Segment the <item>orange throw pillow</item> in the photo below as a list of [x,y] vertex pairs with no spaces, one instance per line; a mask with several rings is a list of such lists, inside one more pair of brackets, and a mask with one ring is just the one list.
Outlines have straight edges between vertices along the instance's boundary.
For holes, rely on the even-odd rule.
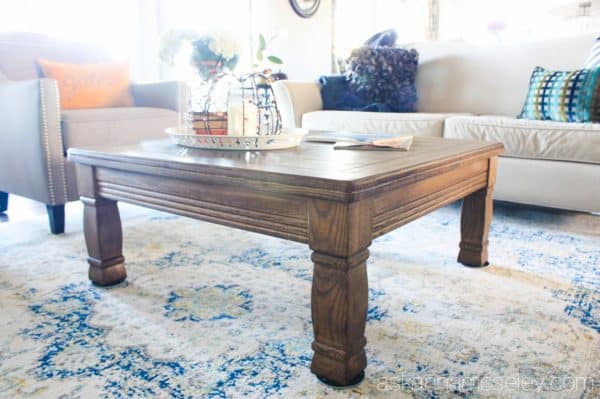
[[134,102],[130,89],[129,68],[127,64],[67,64],[41,59],[37,61],[45,77],[56,79],[59,90],[61,109],[101,108],[109,107],[134,106]]

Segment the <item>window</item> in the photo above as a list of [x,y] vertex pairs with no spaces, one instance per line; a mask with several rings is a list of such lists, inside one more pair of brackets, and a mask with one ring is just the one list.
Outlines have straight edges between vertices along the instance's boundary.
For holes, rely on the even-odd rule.
[[393,28],[398,32],[398,44],[408,44],[432,39],[443,40],[460,40],[483,43],[502,43],[549,38],[591,32],[599,32],[600,0],[417,0],[335,0],[334,41],[335,54],[338,59],[346,59],[353,48],[360,46],[368,38],[376,32]]
[[[231,32],[235,35],[242,48],[246,49],[250,48],[250,41],[251,21],[249,17],[250,13],[250,0],[220,0],[216,2],[212,0],[169,0],[160,3],[159,13],[160,17],[159,26],[160,35],[172,29],[181,30],[190,30],[201,34],[211,29],[217,28]],[[162,75],[181,78],[191,78],[195,74],[188,61],[191,49],[184,48],[176,60],[174,68],[163,67]],[[240,56],[239,66],[248,69],[251,63],[250,54],[245,50]]]
[[59,38],[92,43],[110,50],[116,57],[125,58],[132,54],[136,46],[139,26],[138,21],[138,0],[113,0],[91,1],[69,0],[20,0],[3,2],[0,14],[0,29],[5,32],[30,32],[41,33]]
[[[134,80],[154,80],[160,77],[181,77],[182,75],[164,73],[167,68],[159,64],[158,52],[161,34],[172,28],[181,29],[192,29],[201,33],[209,27],[219,27],[238,33],[242,41],[249,41],[249,0],[154,0],[16,0],[3,2],[0,18],[0,30],[7,32],[29,32],[42,33],[53,37],[95,44],[109,50],[115,59],[129,61],[132,66],[132,76]],[[250,64],[250,60],[241,60],[240,65],[244,62]]]
[[367,2],[363,0],[337,0],[335,11],[335,48],[336,56],[344,59],[349,56],[351,50],[362,45],[370,36],[377,32],[388,29],[395,29],[398,34],[398,43],[410,43],[426,40],[429,14],[429,0],[373,0]]
[[469,0],[439,0],[439,39],[446,40],[463,40],[471,42],[513,42],[525,40],[533,40],[564,36],[591,31],[591,22],[589,2],[574,0],[501,0],[491,1]]

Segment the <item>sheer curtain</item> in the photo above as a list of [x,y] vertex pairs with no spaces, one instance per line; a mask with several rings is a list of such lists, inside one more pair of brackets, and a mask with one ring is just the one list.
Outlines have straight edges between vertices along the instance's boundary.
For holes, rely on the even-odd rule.
[[594,25],[591,13],[591,2],[576,0],[500,0],[491,1],[471,0],[438,0],[440,5],[439,38],[443,40],[463,40],[471,42],[488,43],[498,42],[505,43],[532,40],[546,39],[600,30],[597,19]]
[[[245,48],[249,48],[250,32],[250,13],[249,0],[52,0],[16,0],[2,2],[0,6],[0,32],[33,32],[46,34],[53,37],[94,44],[107,49],[115,59],[130,62],[133,80],[155,80],[161,78],[182,78],[179,71],[173,71],[160,64],[158,53],[161,35],[170,29],[192,29],[201,33],[210,28],[219,27],[236,33]],[[249,51],[240,62],[240,64],[250,64]]]
[[429,12],[429,0],[373,0],[367,2],[363,0],[336,0],[335,7],[335,52],[337,57],[344,58],[348,57],[352,49],[360,46],[374,33],[387,29],[395,29],[398,33],[398,43],[411,43],[425,40],[427,35]]
[[422,0],[335,0],[335,53],[338,58],[345,59],[353,48],[360,46],[369,36],[381,30],[394,28],[398,33],[398,44],[406,44],[432,39],[441,40],[460,40],[485,44],[498,42],[503,43],[558,37],[588,32],[600,33],[600,0]]
[[[240,56],[239,69],[249,69],[251,65],[251,20],[250,16],[251,8],[250,0],[221,0],[217,1],[211,0],[159,0],[159,7],[158,11],[159,19],[157,32],[160,36],[172,29],[179,30],[190,30],[200,34],[215,29],[225,30],[232,33],[240,43],[243,50]],[[184,48],[179,57],[175,60],[176,64],[173,68],[161,64],[161,76],[167,78],[186,78],[194,74],[193,70],[189,65],[189,53]]]
[[[92,1],[70,0],[19,0],[17,1],[3,1],[0,10],[0,30],[6,32],[29,32],[42,33],[58,38],[89,43],[106,48],[117,59],[132,61],[137,49],[141,22],[138,16],[139,0],[112,0]],[[135,76],[139,72],[134,64],[132,70]]]

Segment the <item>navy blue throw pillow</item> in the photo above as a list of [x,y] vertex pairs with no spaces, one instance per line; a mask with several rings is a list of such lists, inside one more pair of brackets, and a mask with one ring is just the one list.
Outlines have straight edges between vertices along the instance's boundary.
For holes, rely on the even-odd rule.
[[349,81],[345,75],[335,75],[333,76],[324,76],[320,77],[319,82],[321,85],[321,94],[324,110],[348,110],[359,111],[382,112],[390,112],[390,108],[386,104],[378,103],[370,103],[362,98],[356,93],[351,90],[349,86]]

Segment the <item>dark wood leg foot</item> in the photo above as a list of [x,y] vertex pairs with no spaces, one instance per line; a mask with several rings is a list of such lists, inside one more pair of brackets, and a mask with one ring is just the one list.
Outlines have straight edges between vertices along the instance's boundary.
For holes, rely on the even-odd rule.
[[0,191],[0,213],[2,213],[6,211],[8,207],[8,193]]
[[92,282],[101,286],[113,285],[125,280],[126,274],[122,252],[122,234],[120,217],[116,201],[100,198],[81,197],[84,207],[84,227],[85,239],[88,252],[89,277]]
[[339,388],[350,388],[360,384],[364,379],[365,375],[364,369],[351,381],[347,384],[345,385],[341,385],[333,382],[326,378],[319,375],[316,375],[319,380],[320,381],[325,384],[332,387]]
[[460,249],[458,257],[458,261],[467,266],[480,267],[488,265],[488,235],[493,212],[493,203],[492,199],[493,185],[495,181],[496,172],[497,158],[490,159],[488,183],[487,187],[475,192],[464,198],[461,213],[461,236]]
[[363,203],[345,204],[314,200],[309,209],[310,245],[313,250],[314,271],[311,298],[311,306],[314,336],[312,347],[314,354],[310,370],[322,381],[332,386],[347,386],[356,385],[363,378],[366,365],[366,357],[364,348],[366,344],[365,329],[368,301],[368,287],[366,263],[369,253],[367,249],[371,241],[371,222],[369,206]]
[[314,270],[312,293],[312,316],[315,339],[312,345],[314,352],[311,369],[321,380],[331,385],[344,386],[355,385],[357,379],[364,375],[366,364],[366,357],[364,349],[366,342],[364,334],[367,313],[368,289],[366,266],[369,251],[365,249],[352,257],[341,258],[317,252],[313,252]]
[[52,234],[63,234],[65,226],[65,204],[61,205],[46,205],[50,228]]

